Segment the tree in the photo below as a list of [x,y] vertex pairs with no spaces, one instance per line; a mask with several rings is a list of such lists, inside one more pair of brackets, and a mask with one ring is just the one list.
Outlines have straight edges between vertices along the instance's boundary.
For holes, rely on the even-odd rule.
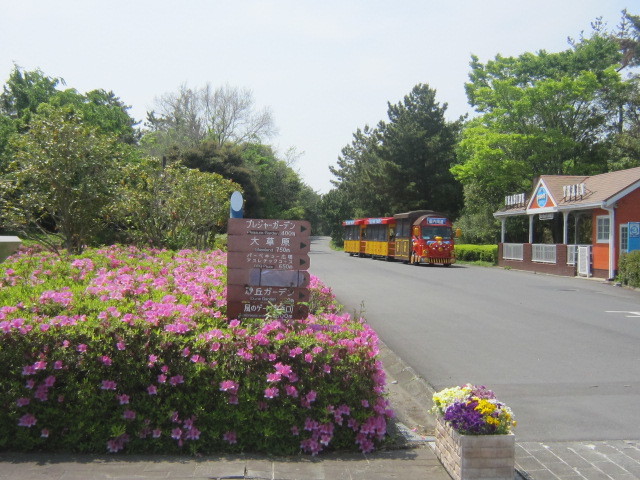
[[85,94],[80,94],[74,89],[68,89],[56,93],[50,98],[49,103],[57,107],[73,107],[75,112],[82,118],[83,122],[98,127],[99,131],[105,134],[114,134],[122,142],[128,144],[137,144],[139,133],[135,128],[137,122],[129,115],[128,111],[131,107],[124,104],[124,102],[111,91],[107,91],[100,89],[93,90]]
[[28,119],[30,115],[36,113],[38,106],[42,103],[46,103],[57,91],[58,84],[64,83],[64,79],[45,76],[40,70],[28,71],[24,71],[16,65],[3,88],[3,92],[0,96],[0,112],[8,116],[13,119],[17,119],[21,118]]
[[178,249],[192,247],[203,249],[212,247],[215,235],[223,230],[229,211],[229,202],[232,191],[241,189],[238,185],[214,173],[207,173],[177,165],[162,166],[162,162],[157,159],[146,159],[139,163],[130,163],[124,168],[121,182],[117,192],[117,200],[110,208],[110,216],[115,225],[122,229],[129,240],[139,244]]
[[[457,149],[458,161],[451,171],[464,186],[465,200],[465,215],[487,219],[489,213],[499,208],[506,194],[530,190],[533,177],[546,174],[590,175],[607,171],[610,160],[612,136],[621,129],[619,113],[624,86],[617,69],[621,57],[617,44],[596,25],[593,36],[573,43],[570,49],[557,53],[541,51],[537,54],[526,53],[516,58],[499,56],[483,65],[476,56],[472,57],[470,80],[466,85],[469,102],[481,114],[465,126]],[[496,226],[488,223],[485,230],[484,241],[495,241]]]
[[147,125],[150,130],[145,136],[143,143],[151,154],[162,155],[168,147],[189,148],[197,147],[203,140],[212,140],[220,148],[227,143],[238,144],[248,142],[258,142],[276,133],[270,109],[256,110],[252,92],[246,89],[242,90],[227,85],[213,90],[208,83],[205,87],[193,90],[183,85],[177,93],[168,93],[156,99],[157,111],[148,112]]
[[382,162],[382,168],[375,179],[392,212],[428,209],[439,211],[456,218],[462,206],[462,187],[453,177],[449,169],[455,162],[455,147],[462,120],[450,122],[445,119],[447,104],[440,105],[436,100],[436,91],[424,84],[419,84],[397,105],[389,105],[388,112],[389,122],[381,122],[378,128],[382,137],[380,155]]
[[82,123],[81,119],[69,110],[43,106],[33,118],[29,130],[21,135],[15,135],[10,140],[14,155],[4,172],[0,186],[0,211],[7,227],[18,231],[26,238],[35,238],[56,249],[56,244],[49,236],[59,239],[68,251],[74,253],[81,252],[85,245],[91,244],[104,226],[103,217],[105,207],[111,202],[119,165],[129,152],[114,137],[100,134],[96,128]]
[[337,161],[337,167],[330,166],[329,169],[336,179],[331,181],[342,194],[333,196],[333,201],[340,200],[346,202],[350,205],[349,210],[353,216],[364,217],[382,215],[387,215],[391,213],[389,202],[384,196],[378,184],[382,168],[382,160],[379,155],[382,141],[380,131],[366,126],[362,129],[357,129],[353,136],[351,144],[344,147]]
[[410,210],[427,209],[437,210],[455,217],[462,206],[462,189],[450,173],[450,169],[455,159],[455,146],[461,121],[449,122],[443,118],[447,105],[440,106],[435,99],[435,91],[427,85],[419,84],[398,104],[388,106],[388,122],[381,121],[375,129],[367,127],[356,130],[351,144],[343,148],[336,166],[329,169],[337,179],[331,181],[341,193],[331,196],[332,202],[343,201],[349,204],[349,208],[334,209],[350,213],[357,217],[388,215]]

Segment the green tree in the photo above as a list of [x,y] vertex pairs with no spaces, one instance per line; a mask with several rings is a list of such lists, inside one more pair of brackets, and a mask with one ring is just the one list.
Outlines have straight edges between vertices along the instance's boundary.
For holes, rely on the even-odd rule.
[[81,94],[74,89],[68,89],[56,93],[47,102],[57,107],[73,107],[75,112],[82,118],[83,122],[95,126],[104,134],[114,134],[121,142],[129,144],[137,144],[139,134],[135,127],[137,123],[127,112],[131,107],[126,105],[111,91],[106,91],[101,89],[93,90],[85,94]]
[[110,206],[110,217],[116,226],[123,230],[127,239],[141,245],[150,245],[177,249],[191,247],[203,249],[212,247],[215,235],[223,231],[229,212],[229,200],[232,192],[240,189],[240,186],[214,173],[201,172],[178,165],[162,166],[162,161],[155,159],[146,159],[139,163],[130,163],[123,169],[121,182],[116,195],[117,200]]
[[39,70],[29,71],[23,71],[19,66],[15,66],[4,86],[2,94],[0,96],[0,112],[8,116],[13,119],[22,119],[27,122],[30,116],[36,112],[40,104],[48,102],[52,96],[56,94],[58,85],[65,82],[62,79],[49,77]]
[[464,186],[466,217],[484,219],[484,234],[478,233],[486,241],[495,241],[496,222],[486,223],[490,213],[500,207],[506,194],[529,191],[532,179],[541,174],[559,174],[586,175],[606,172],[609,167],[612,135],[620,130],[620,105],[623,100],[624,84],[617,69],[621,57],[617,43],[604,34],[600,25],[596,25],[593,35],[576,42],[566,51],[555,53],[541,51],[537,54],[526,53],[515,58],[499,56],[483,65],[476,57],[472,57],[470,80],[466,85],[469,102],[481,114],[465,125],[457,150],[458,162],[451,171]]
[[[388,106],[388,122],[381,121],[375,129],[367,127],[357,130],[350,145],[344,147],[335,167],[329,167],[336,179],[331,181],[340,193],[329,197],[334,211],[348,212],[355,217],[367,217],[392,214],[417,209],[430,209],[440,211],[455,218],[462,207],[462,187],[452,176],[450,169],[455,160],[455,147],[462,120],[450,122],[445,119],[446,104],[441,106],[435,99],[436,92],[427,85],[419,84],[398,104]],[[335,202],[345,202],[345,206],[338,208]]]
[[342,190],[338,188],[334,188],[327,193],[323,195],[320,204],[320,208],[322,212],[322,222],[320,228],[322,233],[331,236],[333,241],[338,245],[342,246],[343,242],[343,231],[342,222],[345,220],[355,218],[353,207],[349,201],[346,193]]
[[69,252],[76,253],[94,242],[104,226],[104,209],[111,202],[119,166],[129,152],[113,137],[100,134],[95,127],[84,124],[78,116],[67,110],[44,105],[33,118],[29,130],[21,135],[15,135],[10,139],[15,154],[7,166],[0,185],[0,209],[6,227],[18,231],[26,238],[35,238],[55,249],[56,241],[50,237],[58,238]]
[[455,162],[455,148],[462,121],[449,122],[445,118],[446,104],[440,105],[436,100],[436,91],[425,84],[418,84],[399,104],[389,105],[388,112],[389,121],[380,123],[382,169],[376,179],[378,186],[393,213],[421,209],[430,209],[442,212],[456,218],[462,206],[462,187],[452,176],[450,169]]
[[382,168],[382,160],[380,156],[380,150],[382,141],[380,131],[365,125],[364,129],[357,129],[353,136],[351,144],[344,147],[337,161],[337,167],[329,166],[330,171],[337,178],[331,181],[342,194],[333,196],[332,201],[340,200],[349,203],[351,215],[363,217],[391,214],[391,207],[379,184]]

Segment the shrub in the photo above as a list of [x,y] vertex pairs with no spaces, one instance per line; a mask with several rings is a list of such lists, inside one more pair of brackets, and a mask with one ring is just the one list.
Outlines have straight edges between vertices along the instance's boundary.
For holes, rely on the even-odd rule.
[[640,251],[634,251],[627,254],[623,254],[620,258],[618,268],[618,280],[622,283],[633,287],[640,288]]
[[225,319],[226,256],[221,252],[139,250],[135,248],[111,247],[65,258],[46,252],[23,251],[0,265],[0,402],[4,413],[0,418],[0,448],[16,450],[55,450],[89,452],[186,452],[249,451],[274,453],[319,452],[325,449],[359,448],[367,453],[384,438],[390,411],[384,395],[384,373],[377,358],[377,335],[362,321],[336,314],[332,292],[313,278],[312,303],[327,312],[309,315],[304,321],[286,321],[276,318],[246,322]]
[[455,244],[455,251],[457,259],[470,262],[477,261],[483,261],[497,264],[498,258],[498,245],[481,245],[459,244]]

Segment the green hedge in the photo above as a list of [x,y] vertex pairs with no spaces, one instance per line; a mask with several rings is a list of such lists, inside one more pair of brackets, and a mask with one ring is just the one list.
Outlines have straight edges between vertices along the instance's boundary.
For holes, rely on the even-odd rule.
[[640,288],[640,251],[634,251],[630,253],[622,255],[619,261],[618,280],[625,285]]
[[470,262],[477,261],[482,261],[497,264],[498,260],[498,245],[482,245],[460,244],[455,245],[455,251],[457,259]]

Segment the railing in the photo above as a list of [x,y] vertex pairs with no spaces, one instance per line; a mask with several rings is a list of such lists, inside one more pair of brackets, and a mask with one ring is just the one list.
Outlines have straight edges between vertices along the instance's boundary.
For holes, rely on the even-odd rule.
[[589,246],[587,245],[583,245],[573,244],[571,245],[567,245],[567,264],[570,265],[576,265],[578,260],[578,251],[580,246]]
[[532,261],[536,262],[545,263],[556,263],[556,244],[532,244]]
[[509,243],[503,243],[503,259],[510,260],[523,260],[523,244]]

